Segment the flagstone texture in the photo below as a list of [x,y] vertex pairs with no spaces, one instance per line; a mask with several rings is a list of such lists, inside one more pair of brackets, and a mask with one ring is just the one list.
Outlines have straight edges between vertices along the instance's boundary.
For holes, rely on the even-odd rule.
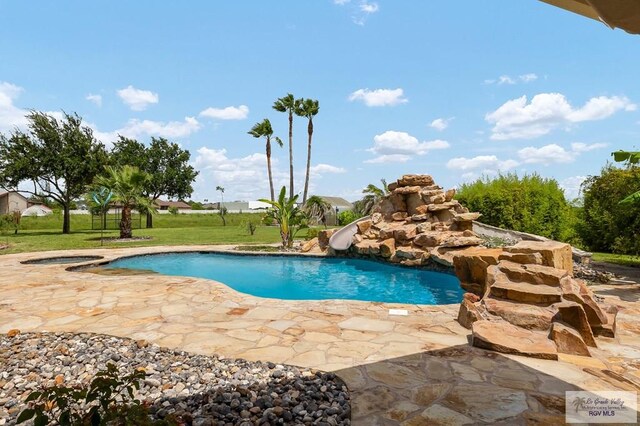
[[[163,346],[199,353],[291,364],[336,372],[347,384],[352,394],[353,425],[564,424],[564,392],[568,390],[640,390],[640,291],[637,285],[604,285],[591,288],[619,309],[617,338],[597,337],[598,348],[590,348],[592,357],[558,354],[558,360],[536,359],[487,351],[467,345],[470,332],[457,322],[459,304],[426,306],[347,301],[294,301],[259,298],[237,292],[212,280],[138,273],[119,276],[118,271],[106,275],[66,269],[71,265],[26,265],[20,261],[56,256],[99,254],[107,261],[120,257],[148,253],[231,249],[227,246],[182,246],[83,250],[0,255],[0,334],[15,329],[30,331],[92,332],[146,340]],[[390,308],[408,310],[408,316],[389,316]]]

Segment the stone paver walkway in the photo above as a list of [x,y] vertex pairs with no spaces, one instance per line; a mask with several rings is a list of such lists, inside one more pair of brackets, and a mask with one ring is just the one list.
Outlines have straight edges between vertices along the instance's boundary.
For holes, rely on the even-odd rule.
[[[98,254],[108,260],[123,256],[156,252],[225,249],[230,247],[185,246],[82,250],[32,253],[0,256],[0,330],[94,332],[146,340],[165,346],[193,352],[283,363],[334,371],[345,380],[352,392],[353,424],[374,425],[479,424],[563,424],[564,390],[640,390],[640,291],[637,286],[598,286],[595,290],[622,309],[618,319],[618,340],[600,338],[593,357],[562,356],[558,362],[503,355],[469,347],[467,341],[469,332],[456,322],[458,305],[421,306],[347,301],[290,301],[259,298],[239,293],[219,283],[202,279],[157,275],[104,275],[65,270],[70,265],[24,265],[20,261],[55,256]],[[389,308],[408,309],[409,316],[389,316]]]

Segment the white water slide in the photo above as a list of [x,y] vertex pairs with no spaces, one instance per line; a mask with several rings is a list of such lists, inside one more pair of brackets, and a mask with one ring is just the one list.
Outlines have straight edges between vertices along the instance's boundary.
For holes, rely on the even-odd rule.
[[363,221],[370,219],[370,216],[366,216],[358,219],[354,221],[332,234],[329,240],[329,245],[332,249],[342,251],[347,250],[352,244],[353,238],[357,231],[357,223]]

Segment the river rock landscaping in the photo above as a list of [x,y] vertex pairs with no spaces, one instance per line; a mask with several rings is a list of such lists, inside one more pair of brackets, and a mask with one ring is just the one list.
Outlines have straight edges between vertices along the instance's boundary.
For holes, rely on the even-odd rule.
[[122,373],[142,368],[148,376],[141,383],[138,398],[149,403],[152,417],[159,420],[171,414],[187,425],[259,425],[266,424],[349,425],[351,413],[349,394],[345,385],[335,374],[285,365],[190,354],[186,352],[170,350],[144,341],[85,333],[16,333],[0,336],[0,425],[14,425],[18,415],[26,406],[24,399],[33,391],[46,386],[65,385],[87,385],[98,371],[105,369],[108,363],[114,363]]

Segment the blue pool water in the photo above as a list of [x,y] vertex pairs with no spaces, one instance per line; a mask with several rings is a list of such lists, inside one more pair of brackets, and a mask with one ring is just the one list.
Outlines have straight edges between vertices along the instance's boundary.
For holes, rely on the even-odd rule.
[[261,297],[294,300],[342,299],[411,304],[444,304],[461,302],[463,291],[457,278],[452,275],[390,265],[372,261],[355,259],[278,256],[244,256],[210,253],[176,253],[133,257],[114,261],[104,267],[111,268],[122,268],[150,270],[167,275],[197,277],[215,280],[225,284],[237,291]]

